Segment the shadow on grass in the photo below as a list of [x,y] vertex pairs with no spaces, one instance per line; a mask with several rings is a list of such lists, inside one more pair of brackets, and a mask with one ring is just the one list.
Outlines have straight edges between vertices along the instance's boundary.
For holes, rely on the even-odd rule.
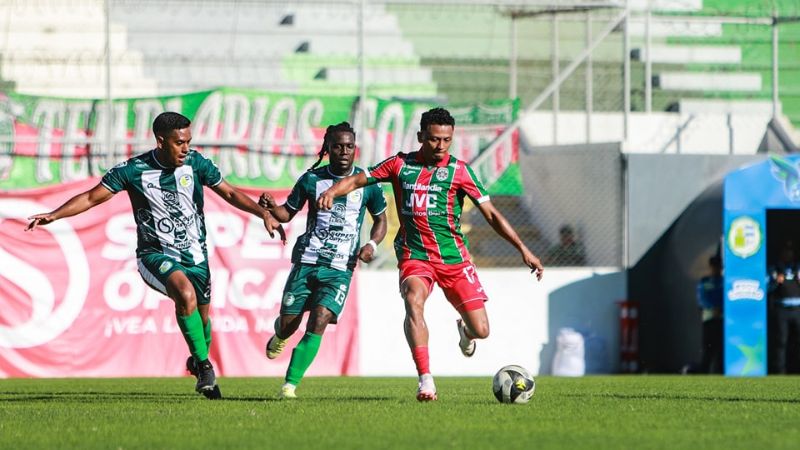
[[[183,393],[159,393],[137,392],[47,392],[25,393],[5,391],[0,391],[0,402],[26,402],[39,401],[46,402],[55,401],[62,402],[67,401],[87,403],[122,400],[127,401],[135,401],[139,400],[149,402],[161,400],[166,401],[203,399],[201,395],[193,392]],[[301,398],[290,401],[302,401],[306,400],[321,401],[353,401],[372,402],[396,400],[393,396],[330,396]],[[251,396],[224,396],[223,398],[215,401],[240,402],[270,402],[283,400],[270,396],[259,397]]]
[[800,398],[792,399],[749,398],[743,397],[727,397],[676,395],[674,394],[635,394],[613,393],[607,393],[605,394],[587,394],[583,395],[577,394],[565,394],[564,397],[583,398],[608,398],[624,400],[689,400],[723,402],[728,402],[777,403],[800,404]]

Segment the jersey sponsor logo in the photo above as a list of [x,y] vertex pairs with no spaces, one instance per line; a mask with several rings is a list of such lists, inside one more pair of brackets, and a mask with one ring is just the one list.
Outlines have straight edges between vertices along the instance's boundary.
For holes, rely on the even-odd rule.
[[173,265],[173,263],[169,261],[164,261],[159,267],[159,269],[158,269],[161,274],[165,274]]
[[329,234],[329,230],[325,228],[316,228],[314,231],[315,236],[321,241],[323,241],[323,242],[327,240]]
[[330,220],[330,225],[344,225],[346,222],[346,205],[339,203],[333,205],[333,207],[330,212],[331,215]]
[[185,188],[188,188],[192,183],[192,176],[187,174],[185,174],[180,177],[178,181],[179,185]]
[[358,203],[360,202],[362,197],[362,193],[361,189],[350,192],[347,196],[348,201],[354,203]]
[[406,166],[402,169],[401,174],[401,176],[405,176],[414,175],[418,173],[421,169],[420,167]]
[[438,168],[435,174],[435,178],[439,181],[442,181],[446,180],[449,176],[449,170],[446,168]]
[[426,209],[424,210],[436,208],[436,204],[437,196],[424,192],[412,192],[408,197],[406,202],[406,206],[411,210]]
[[[52,275],[41,271],[32,262],[21,260],[3,250],[0,241],[0,276],[15,285],[29,296],[31,304],[27,320],[21,323],[9,324],[0,324],[0,347],[11,348],[29,348],[44,344],[56,338],[71,326],[80,313],[88,296],[90,271],[88,262],[82,243],[68,221],[58,221],[39,229],[51,234],[64,256],[68,270],[67,278],[68,284],[59,305],[55,297],[55,281],[51,279]],[[0,209],[8,214],[0,219],[10,218],[22,220],[42,210],[47,210],[47,206],[24,200],[9,199],[0,201],[3,205]]]
[[430,191],[435,192],[439,192],[443,191],[443,187],[436,185],[429,185],[417,183],[411,183],[403,182],[403,189],[417,191],[424,191],[426,192]]
[[121,168],[127,166],[128,161],[122,161],[113,167],[113,169],[116,169]]

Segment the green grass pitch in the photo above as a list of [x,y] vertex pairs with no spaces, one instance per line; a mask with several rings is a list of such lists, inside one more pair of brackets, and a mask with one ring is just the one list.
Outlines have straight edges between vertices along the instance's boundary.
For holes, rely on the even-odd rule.
[[796,448],[800,439],[800,377],[734,378],[695,376],[595,376],[580,378],[558,378],[538,376],[536,393],[528,405],[502,405],[493,398],[490,377],[437,378],[439,401],[424,404],[415,401],[415,378],[307,378],[298,389],[299,400],[281,401],[274,399],[282,380],[275,378],[220,378],[224,400],[208,401],[193,392],[193,378],[93,379],[0,379],[0,449],[112,448],[251,448],[293,450],[310,448],[343,449],[541,449],[626,448],[701,449],[764,449]]

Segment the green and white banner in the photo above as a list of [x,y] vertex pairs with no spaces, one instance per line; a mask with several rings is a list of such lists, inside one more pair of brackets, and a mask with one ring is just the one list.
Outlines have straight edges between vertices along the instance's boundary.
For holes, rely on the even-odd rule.
[[[170,96],[113,100],[111,106],[103,99],[70,99],[24,95],[12,92],[0,93],[0,190],[28,189],[59,184],[99,176],[118,162],[154,147],[151,125],[156,115],[167,110],[180,112],[192,120],[193,146],[216,161],[226,179],[235,185],[269,188],[288,188],[315,161],[326,126],[348,120],[358,132],[359,166],[371,165],[399,151],[411,151],[418,148],[416,137],[420,115],[435,104],[427,102],[371,98],[364,105],[364,136],[360,135],[362,128],[361,108],[355,96],[309,96],[244,89],[222,88],[214,90]],[[450,153],[461,159],[471,162],[516,119],[519,110],[517,100],[501,100],[482,104],[447,106],[456,118],[456,138]],[[477,169],[493,194],[518,195],[523,191],[518,168],[518,138],[513,133],[504,148]]]

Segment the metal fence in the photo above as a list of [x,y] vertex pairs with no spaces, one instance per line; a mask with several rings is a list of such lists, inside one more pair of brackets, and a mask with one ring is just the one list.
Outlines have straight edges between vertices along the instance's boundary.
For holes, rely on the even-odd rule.
[[[418,101],[449,105],[518,98],[524,111],[552,112],[553,145],[564,131],[558,115],[563,111],[585,111],[587,143],[592,142],[592,113],[613,112],[626,117],[632,111],[654,111],[687,107],[679,98],[742,98],[759,101],[762,107],[778,109],[777,98],[800,101],[794,81],[798,69],[791,44],[797,30],[789,18],[796,10],[771,19],[769,11],[714,10],[711,5],[694,16],[655,15],[645,7],[653,2],[623,1],[425,1],[397,0],[355,1],[187,0],[7,0],[0,3],[0,90],[49,96],[91,98],[93,110],[107,108],[119,97],[168,96],[218,88],[256,89],[321,97],[333,95]],[[624,203],[617,186],[625,179],[619,150],[527,147],[523,135],[519,165],[525,192],[522,197],[494,196],[494,200],[526,242],[551,265],[623,265],[624,232],[622,222]],[[464,221],[478,263],[490,266],[513,266],[520,262],[515,250],[486,227],[476,209],[466,211]],[[680,81],[682,75],[699,69],[691,59],[704,52],[716,62],[698,70],[721,75],[717,80],[751,87],[749,91],[711,90]],[[19,135],[9,140],[3,130],[22,106],[0,101],[0,177],[9,173]],[[481,164],[496,157],[498,146],[481,142],[482,156],[471,162]],[[103,135],[82,137],[112,149],[114,137],[109,126]],[[305,137],[290,143],[313,151],[319,143]],[[214,149],[235,150],[240,146],[216,141]],[[356,102],[352,114],[364,117],[364,102]],[[371,125],[365,121],[358,123],[361,138]],[[783,110],[800,118],[800,105]],[[516,121],[501,138],[521,129]],[[786,75],[778,81],[778,62]],[[506,182],[498,177],[486,183]]]

